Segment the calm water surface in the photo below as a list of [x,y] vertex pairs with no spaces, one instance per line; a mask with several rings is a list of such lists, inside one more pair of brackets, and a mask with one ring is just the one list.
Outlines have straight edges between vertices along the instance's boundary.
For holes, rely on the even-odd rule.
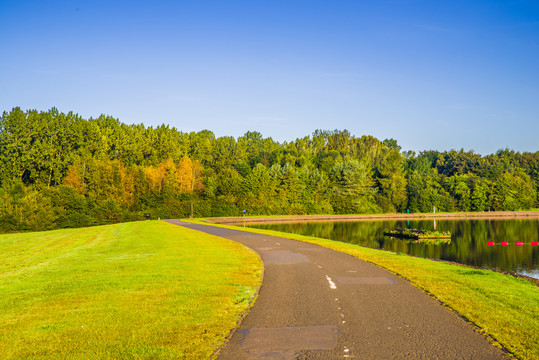
[[[383,249],[423,257],[441,259],[481,267],[516,273],[539,278],[539,246],[531,246],[531,242],[539,241],[539,219],[527,220],[449,220],[379,221],[331,222],[298,223],[251,225],[255,227],[324,238],[356,244],[372,248]],[[431,245],[416,243],[407,240],[390,238],[382,236],[385,229],[410,228],[428,230],[451,231],[452,237],[450,244]],[[515,246],[516,241],[525,242],[524,246]],[[508,242],[508,246],[500,246],[501,241]],[[495,246],[488,246],[487,242],[496,242]]]

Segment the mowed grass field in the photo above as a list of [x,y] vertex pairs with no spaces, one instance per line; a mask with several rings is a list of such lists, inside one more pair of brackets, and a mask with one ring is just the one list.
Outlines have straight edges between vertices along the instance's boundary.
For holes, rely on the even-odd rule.
[[146,221],[87,228],[0,235],[0,358],[5,359],[120,359],[125,358],[148,359],[208,359],[248,308],[262,277],[262,264],[255,253],[236,243],[159,221]]
[[[437,261],[363,247],[354,244],[269,230],[221,225],[213,225],[234,229],[288,238],[315,244],[350,254],[360,259],[373,263],[389,270],[405,278],[418,287],[428,293],[478,326],[487,335],[521,359],[539,360],[539,287],[533,282],[488,270],[475,269]],[[196,220],[192,222],[207,224]]]

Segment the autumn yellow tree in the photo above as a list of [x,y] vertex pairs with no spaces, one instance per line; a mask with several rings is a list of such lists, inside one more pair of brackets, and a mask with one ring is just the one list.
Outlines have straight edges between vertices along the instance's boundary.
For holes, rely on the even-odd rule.
[[185,155],[180,161],[177,167],[176,176],[178,187],[180,193],[191,193],[193,178],[193,170],[192,161]]
[[171,191],[176,192],[178,187],[177,182],[177,168],[175,163],[172,158],[168,158],[168,160],[164,162],[160,163],[158,167],[160,172],[163,176],[162,188],[167,190],[167,192],[169,195]]
[[135,178],[132,167],[126,168],[122,162],[119,171],[120,171],[122,194],[121,203],[122,203],[128,206],[133,206],[135,202]]
[[132,205],[134,193],[134,181],[132,168],[127,168],[121,160],[110,160],[104,159],[102,160],[95,160],[89,161],[87,165],[85,179],[88,195],[95,197],[100,202],[113,199],[119,205]]
[[180,193],[188,193],[190,194],[194,193],[199,194],[205,189],[202,183],[202,167],[198,161],[192,161],[185,155],[180,161],[177,168],[176,175],[178,186]]
[[82,195],[86,189],[86,185],[84,181],[84,176],[86,168],[86,163],[81,164],[77,162],[69,166],[65,176],[63,180],[63,185],[71,187],[75,189],[78,193]]
[[186,156],[184,156],[180,161],[177,168],[176,177],[180,193],[190,194],[191,202],[191,217],[193,217],[194,209],[194,199],[195,195],[199,195],[204,189],[202,182],[202,168],[198,161],[199,160],[193,161]]
[[176,189],[177,185],[177,169],[175,164],[172,158],[167,159],[169,160],[160,163],[157,167],[149,166],[144,169],[146,179],[148,183],[148,190],[155,190],[160,193],[166,188],[172,189]]
[[156,190],[160,193],[163,186],[165,175],[165,170],[161,167],[156,167],[150,166],[145,168],[145,176],[148,183],[148,187],[150,191],[152,190]]

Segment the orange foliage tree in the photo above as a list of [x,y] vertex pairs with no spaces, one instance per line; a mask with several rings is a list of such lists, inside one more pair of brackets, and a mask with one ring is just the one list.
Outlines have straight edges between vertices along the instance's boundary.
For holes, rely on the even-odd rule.
[[204,189],[202,182],[202,167],[198,161],[192,161],[185,155],[180,161],[178,165],[176,175],[178,186],[180,193],[187,193],[191,194],[195,193],[197,194],[201,193]]
[[86,163],[82,164],[80,162],[76,162],[69,166],[67,170],[66,174],[63,180],[63,185],[68,186],[74,188],[80,195],[84,194],[86,189],[86,185],[84,181],[84,177],[86,168]]

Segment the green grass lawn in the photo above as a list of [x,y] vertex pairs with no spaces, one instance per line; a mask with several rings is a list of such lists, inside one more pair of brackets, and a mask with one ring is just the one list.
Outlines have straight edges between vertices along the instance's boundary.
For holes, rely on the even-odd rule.
[[529,281],[487,270],[480,270],[452,264],[362,247],[353,244],[268,230],[219,225],[224,227],[304,241],[350,254],[385,268],[409,280],[415,285],[433,296],[481,328],[481,330],[521,359],[539,359],[539,287]]
[[45,359],[95,359],[144,358],[207,359],[217,349],[248,307],[256,292],[262,273],[262,266],[257,255],[239,244],[163,222],[148,221],[87,228],[43,232],[0,235],[0,353],[2,359],[38,358]]

